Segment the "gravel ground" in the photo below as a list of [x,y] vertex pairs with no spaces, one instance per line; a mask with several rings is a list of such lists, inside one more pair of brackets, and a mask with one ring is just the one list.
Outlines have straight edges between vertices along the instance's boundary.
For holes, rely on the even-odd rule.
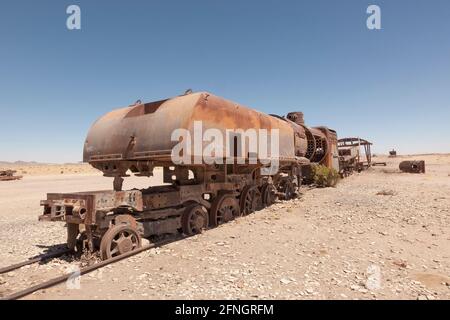
[[31,176],[42,176],[57,175],[92,174],[96,174],[98,171],[87,163],[82,163],[74,164],[76,163],[58,164],[45,164],[37,163],[17,162],[13,163],[5,162],[0,162],[0,170],[14,170],[16,171],[15,175],[18,175],[26,177]]
[[[300,199],[278,203],[271,207],[191,238],[175,242],[158,249],[153,249],[81,277],[80,289],[70,289],[64,284],[29,295],[27,299],[320,299],[450,299],[450,156],[446,155],[416,156],[427,161],[427,173],[423,175],[403,174],[396,170],[399,161],[406,158],[388,159],[388,167],[377,167],[345,179],[335,188],[303,190]],[[94,175],[76,175],[68,177],[37,177],[0,186],[0,203],[5,210],[0,219],[1,234],[0,239],[1,265],[8,265],[43,251],[49,246],[63,243],[65,236],[62,224],[36,223],[36,218],[40,211],[38,204],[45,192],[58,191],[91,190],[110,187],[110,180]],[[35,265],[0,276],[0,296],[64,272],[78,263],[64,257],[42,265]],[[126,187],[145,185],[141,178],[130,178]],[[386,161],[378,156],[375,161]]]

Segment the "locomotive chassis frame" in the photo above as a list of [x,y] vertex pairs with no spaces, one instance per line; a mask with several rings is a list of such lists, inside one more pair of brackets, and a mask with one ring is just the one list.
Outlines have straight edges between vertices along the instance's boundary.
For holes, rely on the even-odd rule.
[[[92,163],[94,167],[103,167],[116,168],[116,172],[107,172],[104,176],[114,176],[114,190],[67,193],[49,193],[46,200],[42,200],[43,214],[39,217],[39,221],[64,221],[67,225],[67,244],[70,249],[87,250],[93,251],[97,248],[102,248],[102,242],[109,229],[119,226],[127,226],[137,232],[137,236],[147,238],[180,232],[189,235],[200,232],[243,215],[251,213],[273,203],[275,197],[286,199],[295,197],[297,188],[301,183],[302,166],[310,164],[306,158],[297,157],[294,161],[281,161],[278,173],[271,176],[262,176],[259,171],[264,165],[239,164],[176,166],[167,161],[113,161]],[[163,167],[163,181],[165,185],[153,186],[146,189],[121,191],[124,169],[128,168],[138,176],[152,176],[154,168]],[[189,229],[183,221],[189,213],[187,209],[198,205],[205,213],[203,224],[196,230]],[[235,210],[232,216],[217,218],[217,212],[220,208],[219,202],[225,198],[234,205]],[[244,198],[249,196],[251,190],[254,198],[250,198],[250,208]],[[101,252],[104,259],[110,258],[107,252]]]

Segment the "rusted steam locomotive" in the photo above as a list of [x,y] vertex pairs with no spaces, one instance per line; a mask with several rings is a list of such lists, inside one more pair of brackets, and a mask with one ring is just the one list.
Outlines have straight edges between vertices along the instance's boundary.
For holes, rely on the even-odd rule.
[[[168,234],[182,233],[188,235],[196,234],[209,227],[213,227],[272,204],[276,198],[287,199],[293,198],[302,182],[303,174],[311,163],[318,163],[338,169],[339,163],[336,132],[326,127],[310,128],[304,125],[302,112],[293,112],[284,117],[265,114],[205,92],[187,94],[165,100],[147,103],[139,103],[107,113],[92,125],[85,142],[83,159],[109,177],[114,177],[113,190],[59,194],[50,193],[41,203],[44,208],[40,221],[66,221],[68,237],[67,242],[69,248],[79,250],[84,247],[94,250],[99,249],[104,260],[133,250],[141,245],[141,239]],[[194,136],[195,122],[200,122],[207,128],[213,128],[224,133],[228,130],[233,129],[233,138],[228,141],[232,146],[220,146],[232,152],[228,159],[210,164],[196,161],[173,164],[172,151],[178,142],[171,138],[174,130],[182,128]],[[269,165],[261,158],[251,161],[251,149],[242,133],[251,128],[270,131],[277,129],[279,138],[278,171],[262,175],[261,170]],[[164,184],[140,190],[122,190],[122,181],[130,172],[137,176],[152,176],[155,168],[162,168]],[[193,148],[182,156],[194,159],[199,156]]]

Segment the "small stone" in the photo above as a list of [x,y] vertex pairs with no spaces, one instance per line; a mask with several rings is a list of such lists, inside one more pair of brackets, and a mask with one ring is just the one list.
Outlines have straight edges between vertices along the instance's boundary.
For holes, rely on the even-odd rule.
[[407,266],[407,264],[403,261],[394,261],[393,264],[397,266],[402,268],[406,268]]
[[360,288],[358,291],[362,293],[367,293],[368,291],[368,290],[364,288]]

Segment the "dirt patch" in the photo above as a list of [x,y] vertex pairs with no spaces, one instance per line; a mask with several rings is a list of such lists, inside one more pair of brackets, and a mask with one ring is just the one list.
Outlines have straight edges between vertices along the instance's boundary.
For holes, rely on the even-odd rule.
[[17,171],[16,175],[29,176],[36,176],[57,175],[90,174],[97,174],[100,172],[88,164],[82,164],[10,164],[6,164],[0,165],[0,170],[7,170],[9,169]]
[[414,279],[420,282],[426,286],[427,288],[432,289],[443,287],[450,287],[450,279],[449,277],[437,274],[424,273],[421,273],[413,275],[413,279]]

